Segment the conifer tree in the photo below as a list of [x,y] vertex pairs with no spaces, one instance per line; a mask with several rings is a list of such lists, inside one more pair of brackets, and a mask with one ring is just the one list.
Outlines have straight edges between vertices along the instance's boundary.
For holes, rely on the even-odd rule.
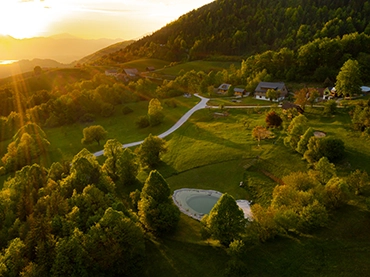
[[147,230],[154,233],[158,236],[174,231],[179,220],[180,213],[179,209],[175,205],[170,197],[170,189],[166,181],[158,171],[154,170],[150,172],[150,173],[145,183],[141,193],[141,198],[138,204],[139,217],[141,222]]
[[221,244],[225,246],[229,246],[232,241],[239,238],[244,231],[246,222],[243,211],[241,210],[232,196],[226,193],[221,196],[221,197],[216,204],[212,209],[209,214],[204,217],[202,221],[205,225],[205,227],[212,237],[220,241]]

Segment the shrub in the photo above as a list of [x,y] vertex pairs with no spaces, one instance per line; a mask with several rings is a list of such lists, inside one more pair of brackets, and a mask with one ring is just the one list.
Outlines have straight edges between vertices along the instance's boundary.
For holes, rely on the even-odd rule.
[[136,123],[137,127],[140,128],[145,128],[149,126],[150,125],[149,120],[147,116],[140,116],[135,123]]
[[88,123],[96,121],[95,120],[95,116],[93,114],[87,113],[88,114],[84,114],[80,119],[80,122],[84,123]]
[[126,106],[125,105],[122,109],[122,113],[125,115],[126,115],[133,112],[133,111],[130,107]]

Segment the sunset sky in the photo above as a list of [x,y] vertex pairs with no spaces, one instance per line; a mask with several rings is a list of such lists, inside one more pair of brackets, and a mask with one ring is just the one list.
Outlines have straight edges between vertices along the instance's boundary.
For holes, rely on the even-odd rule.
[[95,0],[0,0],[0,35],[8,35],[18,38],[25,38],[37,36],[47,36],[64,33],[68,33],[72,35],[84,38],[111,38],[134,39],[157,30],[187,12],[200,7],[213,1],[210,0]]

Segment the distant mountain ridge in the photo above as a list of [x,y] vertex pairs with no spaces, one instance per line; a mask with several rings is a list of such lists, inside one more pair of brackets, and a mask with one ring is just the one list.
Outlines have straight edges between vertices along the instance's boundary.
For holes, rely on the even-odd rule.
[[22,60],[9,64],[0,64],[0,78],[5,78],[14,75],[21,74],[26,72],[33,71],[36,66],[40,66],[42,68],[67,68],[73,66],[70,64],[63,64],[51,59],[34,59],[30,60]]
[[69,64],[101,49],[121,41],[121,39],[83,39],[75,37],[68,34],[61,34],[51,37],[38,37],[26,39],[18,39],[8,36],[0,36],[0,60],[19,60],[26,59],[31,60],[36,58],[41,59],[51,59],[65,64]]

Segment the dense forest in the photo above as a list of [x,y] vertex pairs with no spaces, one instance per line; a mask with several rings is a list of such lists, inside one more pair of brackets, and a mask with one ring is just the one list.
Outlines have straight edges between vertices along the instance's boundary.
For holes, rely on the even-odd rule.
[[196,10],[190,12],[152,34],[132,44],[120,53],[113,54],[111,58],[117,60],[122,53],[123,58],[133,56],[156,57],[171,60],[203,59],[218,55],[247,57],[252,54],[286,47],[291,50],[297,50],[303,45],[315,39],[340,37],[354,32],[370,34],[370,24],[368,16],[370,9],[369,1],[331,1],[327,0],[319,1],[315,0],[305,1],[283,1],[279,0],[269,1],[246,1],[242,0],[236,1],[223,0],[213,2]]

